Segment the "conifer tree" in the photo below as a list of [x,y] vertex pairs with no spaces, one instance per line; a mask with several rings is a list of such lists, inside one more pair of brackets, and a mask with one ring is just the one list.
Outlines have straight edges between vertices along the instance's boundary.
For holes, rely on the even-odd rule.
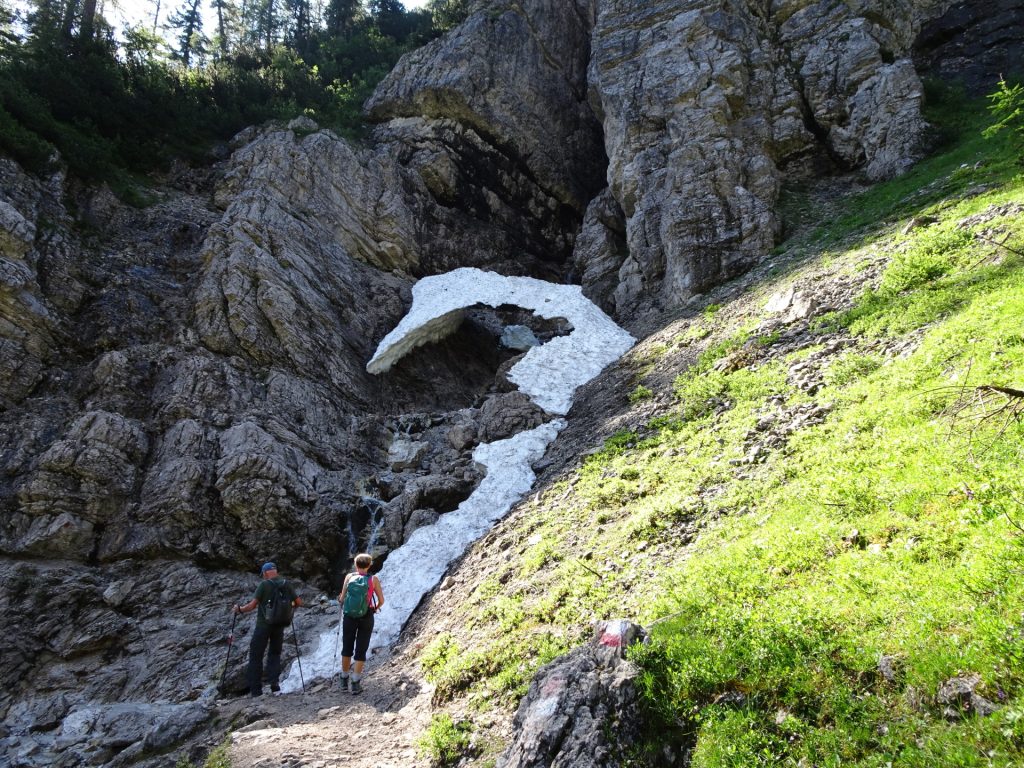
[[94,34],[96,17],[97,5],[96,0],[82,0],[81,13],[78,38],[81,41],[87,42],[92,40]]
[[244,24],[246,29],[246,38],[258,46],[262,46],[268,52],[279,38],[280,20],[280,11],[276,0],[251,0],[246,9],[247,11]]
[[326,13],[326,30],[329,36],[350,38],[362,10],[361,0],[329,0]]
[[226,56],[234,46],[239,36],[238,28],[240,21],[240,15],[239,8],[230,0],[211,0],[211,8],[215,11],[217,27],[215,35],[215,41],[217,52],[221,57]]
[[29,39],[34,49],[57,47],[64,48],[69,40],[73,24],[76,5],[75,0],[34,0],[28,12],[26,20]]
[[376,25],[381,34],[389,36],[397,40],[403,39],[406,30],[405,19],[405,9],[403,3],[399,0],[370,0],[369,6]]
[[78,11],[78,0],[65,0],[60,28],[60,37],[66,42],[71,40],[75,21]]
[[13,23],[16,18],[14,13],[5,0],[0,0],[0,47],[17,42],[17,36],[14,34]]
[[152,32],[154,35],[157,34],[159,19],[161,8],[161,0],[154,0],[154,10],[153,17]]
[[179,47],[176,53],[187,68],[192,61],[193,57],[205,55],[207,41],[202,32],[203,21],[201,10],[201,0],[186,0],[185,4],[168,20],[169,28],[180,30],[178,38]]
[[289,14],[289,40],[292,48],[298,52],[301,56],[305,56],[309,53],[309,49],[312,31],[311,10],[309,0],[285,0]]

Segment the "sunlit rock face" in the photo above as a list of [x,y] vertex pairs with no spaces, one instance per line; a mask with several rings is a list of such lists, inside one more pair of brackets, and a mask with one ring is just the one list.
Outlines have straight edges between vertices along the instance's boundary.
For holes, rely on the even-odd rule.
[[590,0],[526,0],[520,3],[481,4],[482,9],[446,36],[404,57],[365,105],[371,119],[381,123],[373,138],[389,147],[409,176],[412,193],[422,217],[422,272],[427,275],[465,266],[487,267],[507,274],[528,274],[560,281],[580,220],[590,198],[604,185],[605,162],[600,125],[587,102],[587,73],[594,8]]
[[[608,201],[602,199],[586,218],[575,258],[588,296],[623,317],[647,306],[670,307],[749,268],[771,250],[778,232],[777,200],[782,179],[825,170],[859,170],[876,181],[905,171],[920,154],[922,86],[907,55],[921,21],[941,3],[920,1],[842,3],[783,0],[768,5],[739,0],[693,3],[659,0],[639,4],[625,0],[598,0],[590,67],[591,100],[603,123],[610,194],[621,210],[621,224],[609,219]],[[609,286],[608,273],[617,263],[617,282]]]

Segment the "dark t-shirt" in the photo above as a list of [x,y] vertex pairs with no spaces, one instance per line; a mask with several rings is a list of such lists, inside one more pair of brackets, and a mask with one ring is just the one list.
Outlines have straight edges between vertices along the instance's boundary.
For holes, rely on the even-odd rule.
[[257,626],[267,626],[265,615],[266,604],[273,595],[277,585],[284,585],[286,592],[293,603],[297,597],[297,593],[294,587],[282,577],[279,576],[273,579],[265,579],[259,583],[254,593],[253,598],[257,600],[258,606],[256,613],[257,619]]

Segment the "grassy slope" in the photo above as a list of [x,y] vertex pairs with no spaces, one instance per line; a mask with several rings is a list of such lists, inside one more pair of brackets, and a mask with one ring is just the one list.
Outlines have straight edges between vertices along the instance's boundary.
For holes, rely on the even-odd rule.
[[[654,642],[638,653],[658,742],[669,732],[697,766],[1024,766],[1024,532],[1024,428],[995,409],[1009,401],[997,397],[952,416],[954,408],[986,384],[1024,388],[1024,176],[1009,145],[979,138],[985,115],[962,107],[955,110],[959,140],[908,175],[843,204],[846,214],[781,247],[777,262],[794,266],[768,284],[671,328],[671,342],[641,346],[634,355],[637,389],[622,395],[643,410],[677,347],[702,350],[696,365],[676,373],[672,402],[638,429],[620,433],[525,508],[530,529],[509,533],[503,562],[462,608],[455,620],[473,634],[472,646],[446,632],[424,650],[423,667],[438,687],[437,700],[469,702],[470,721],[490,697],[513,704],[536,667],[582,639],[591,619],[626,615],[654,625]],[[796,344],[762,308],[772,290],[817,280],[822,271],[873,284],[852,305],[811,320],[810,339]],[[942,682],[966,673],[981,675],[978,692],[1001,707],[989,717],[949,718],[935,699]],[[826,407],[821,422],[797,428],[754,463],[742,463],[763,416]],[[825,384],[811,395],[790,367],[804,360]],[[902,235],[902,224],[924,214],[936,221]],[[720,371],[713,365],[730,354],[739,362]]]

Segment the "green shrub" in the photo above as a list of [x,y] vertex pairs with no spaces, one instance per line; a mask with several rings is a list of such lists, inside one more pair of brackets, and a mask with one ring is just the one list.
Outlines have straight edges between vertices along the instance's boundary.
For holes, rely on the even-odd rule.
[[877,370],[882,364],[881,359],[870,355],[848,354],[841,357],[829,366],[825,374],[826,383],[836,386],[844,386]]
[[628,399],[631,404],[635,404],[644,400],[650,399],[653,395],[653,391],[649,388],[643,385],[639,385],[629,394]]
[[14,158],[27,170],[39,173],[49,170],[51,165],[51,159],[56,149],[49,143],[15,119],[0,105],[0,151]]
[[726,375],[716,371],[710,371],[705,373],[690,373],[682,374],[675,379],[673,387],[674,394],[680,401],[680,417],[686,420],[694,420],[705,417],[721,404],[723,396],[728,388]]
[[454,722],[449,714],[443,713],[433,716],[429,727],[419,741],[421,755],[428,757],[432,766],[442,767],[453,765],[469,753],[473,725],[467,721]]
[[973,241],[971,233],[964,228],[948,225],[931,227],[912,239],[911,245],[894,256],[882,279],[879,290],[882,293],[894,294],[917,288],[945,275],[957,266],[963,253]]

